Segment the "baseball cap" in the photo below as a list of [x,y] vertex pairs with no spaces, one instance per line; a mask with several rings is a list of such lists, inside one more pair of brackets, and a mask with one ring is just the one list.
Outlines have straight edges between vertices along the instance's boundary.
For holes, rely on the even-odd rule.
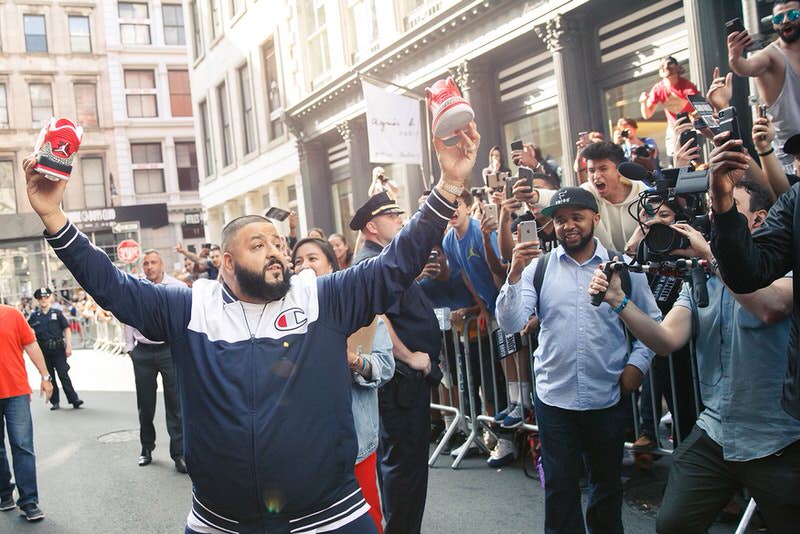
[[543,215],[550,217],[560,208],[565,207],[573,207],[589,209],[597,213],[599,210],[596,199],[592,193],[585,189],[578,187],[565,187],[558,190],[552,198],[549,206],[540,210]]
[[795,134],[788,138],[783,147],[783,152],[795,156],[800,156],[800,133]]

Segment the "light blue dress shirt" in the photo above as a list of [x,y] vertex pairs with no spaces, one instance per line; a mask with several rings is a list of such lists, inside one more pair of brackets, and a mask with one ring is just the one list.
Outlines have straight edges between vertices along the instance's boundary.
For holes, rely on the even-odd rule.
[[[705,408],[696,422],[723,450],[724,459],[730,461],[748,461],[773,454],[800,439],[800,423],[781,408],[781,397],[786,368],[787,349],[790,338],[791,316],[776,324],[764,323],[737,302],[716,276],[708,279],[709,307],[695,309],[698,315],[696,351],[701,397]],[[674,305],[693,309],[693,297],[686,284]]]
[[[534,369],[536,382],[536,395],[546,404],[564,409],[580,411],[602,409],[615,405],[620,399],[619,376],[628,362],[646,373],[655,354],[640,342],[635,341],[628,357],[628,344],[622,322],[605,302],[598,307],[592,306],[587,287],[599,264],[608,260],[608,252],[595,237],[596,248],[594,256],[580,265],[559,246],[553,251],[543,279],[541,299],[532,282],[538,259],[526,267],[520,280],[514,286],[507,283],[501,289],[496,306],[496,317],[501,328],[508,332],[519,332],[533,313],[539,300],[540,325],[539,346],[535,353]],[[631,272],[631,298],[636,305],[656,321],[661,321],[661,315],[644,274]]]

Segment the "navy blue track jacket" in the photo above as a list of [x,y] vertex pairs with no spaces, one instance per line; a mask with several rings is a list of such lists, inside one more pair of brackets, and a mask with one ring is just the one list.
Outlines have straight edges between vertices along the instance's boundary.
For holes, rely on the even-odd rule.
[[455,208],[435,191],[382,254],[349,269],[317,278],[308,269],[293,277],[290,292],[281,300],[268,303],[257,329],[250,335],[241,303],[221,282],[200,280],[191,288],[155,285],[123,273],[71,223],[46,239],[82,287],[103,307],[150,339],[167,341],[173,348],[183,415],[185,457],[197,502],[223,520],[232,532],[312,532],[328,523],[346,524],[367,511],[353,473],[357,449],[351,406],[351,386],[346,354],[346,338],[393,304],[420,273],[434,244],[438,242]]

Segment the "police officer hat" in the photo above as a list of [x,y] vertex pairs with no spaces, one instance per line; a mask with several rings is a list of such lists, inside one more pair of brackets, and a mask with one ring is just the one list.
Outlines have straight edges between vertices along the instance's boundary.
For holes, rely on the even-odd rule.
[[349,224],[350,229],[355,231],[362,230],[370,220],[379,215],[396,214],[404,213],[394,200],[393,201],[385,191],[373,196],[362,206],[358,210],[353,217]]
[[47,287],[43,287],[38,289],[34,292],[34,298],[37,299],[44,297],[46,297],[52,295],[52,291],[48,288]]

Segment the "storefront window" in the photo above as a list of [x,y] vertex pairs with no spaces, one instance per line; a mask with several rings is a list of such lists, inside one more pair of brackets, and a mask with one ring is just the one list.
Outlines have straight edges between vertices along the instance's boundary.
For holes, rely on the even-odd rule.
[[14,214],[17,212],[15,183],[13,162],[9,160],[0,160],[0,214]]
[[[638,137],[651,137],[656,141],[662,166],[669,166],[670,162],[666,155],[667,151],[665,140],[667,121],[661,105],[648,121],[641,116],[639,98],[642,92],[649,92],[654,85],[660,81],[657,71],[643,77],[628,81],[615,87],[604,90],[604,100],[608,122],[606,134],[612,134],[609,140],[613,140],[613,135],[618,119],[625,117],[636,119],[638,126]],[[688,72],[688,65],[685,61],[682,65],[684,72]]]
[[557,107],[552,107],[504,125],[505,143],[504,151],[509,161],[508,155],[510,151],[509,144],[516,140],[521,140],[525,143],[539,146],[546,161],[556,168],[560,168],[562,164],[561,132]]

